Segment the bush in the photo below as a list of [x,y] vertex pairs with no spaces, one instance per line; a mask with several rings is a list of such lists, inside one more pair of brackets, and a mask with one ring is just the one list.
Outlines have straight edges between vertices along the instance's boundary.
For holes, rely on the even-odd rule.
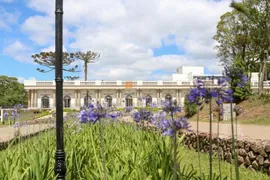
[[189,103],[187,99],[188,98],[185,98],[184,105],[185,116],[189,118],[190,117],[191,117],[197,113],[198,109],[197,110],[197,105],[195,104]]

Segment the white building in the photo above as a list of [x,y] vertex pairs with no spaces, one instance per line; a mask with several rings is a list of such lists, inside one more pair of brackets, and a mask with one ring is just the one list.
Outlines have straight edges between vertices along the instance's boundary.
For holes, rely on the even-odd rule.
[[[129,106],[140,107],[145,106],[147,102],[141,102],[136,98],[140,96],[143,97],[148,96],[150,100],[148,101],[158,103],[166,98],[170,98],[177,101],[181,105],[183,105],[185,96],[193,85],[193,80],[198,79],[202,79],[206,81],[209,87],[217,87],[217,79],[223,76],[221,75],[214,75],[204,74],[204,67],[196,66],[183,66],[177,69],[177,73],[172,75],[171,79],[168,81],[144,81],[140,80],[134,81],[123,81],[119,80],[113,81],[103,81],[99,80],[93,81],[82,81],[78,80],[72,81],[63,81],[63,106],[67,108],[80,108],[86,104],[87,89],[89,93],[89,101],[96,103],[98,102],[102,104],[106,102],[110,104],[114,104],[119,107]],[[55,108],[55,81],[48,81],[24,80],[24,86],[29,95],[28,104],[28,108]],[[256,90],[258,84],[255,74],[252,79],[255,83],[252,87]]]

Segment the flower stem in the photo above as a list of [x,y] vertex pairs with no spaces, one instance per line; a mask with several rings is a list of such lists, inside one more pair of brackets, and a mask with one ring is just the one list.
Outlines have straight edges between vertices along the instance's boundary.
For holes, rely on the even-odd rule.
[[235,144],[234,132],[233,117],[233,111],[232,102],[230,103],[231,117],[231,122],[232,138],[232,149],[234,157],[235,168],[236,174],[236,179],[239,180],[239,173],[238,162],[238,158],[236,153]]
[[[175,132],[173,134],[173,140],[174,156],[174,162],[173,179],[175,180],[179,179],[177,177],[177,171],[178,167],[177,160],[177,132],[175,129]],[[172,122],[174,122],[173,112],[171,112],[171,114]]]
[[102,118],[99,123],[100,139],[101,137],[100,141],[101,140],[102,156],[102,160],[104,172],[104,179],[107,180],[106,165],[105,153],[104,144],[104,140],[102,128]]
[[[217,138],[218,142],[217,140],[218,152],[218,156],[219,170],[220,179],[222,179],[221,166],[221,155],[219,151],[220,147],[220,143],[219,132],[219,124],[221,119],[220,115],[221,117],[221,106],[219,105],[218,104],[219,108],[218,116],[217,131]],[[218,100],[220,99],[218,95]]]
[[209,153],[209,157],[210,173],[210,178],[208,179],[212,180],[212,101],[211,103],[212,99],[210,98],[209,106],[210,122],[209,126],[210,130],[210,136],[209,134],[210,141],[209,139],[210,144],[209,144],[210,146]]
[[200,173],[200,178],[202,174],[201,169],[200,153],[200,149],[199,136],[199,109],[198,107],[197,116],[197,144],[198,158],[199,167]]

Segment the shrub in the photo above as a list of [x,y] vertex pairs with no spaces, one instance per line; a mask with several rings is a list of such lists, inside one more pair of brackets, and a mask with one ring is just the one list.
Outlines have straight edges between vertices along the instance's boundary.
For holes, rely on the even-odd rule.
[[186,97],[184,103],[184,108],[185,116],[187,117],[191,117],[197,113],[197,105],[192,103],[189,103]]

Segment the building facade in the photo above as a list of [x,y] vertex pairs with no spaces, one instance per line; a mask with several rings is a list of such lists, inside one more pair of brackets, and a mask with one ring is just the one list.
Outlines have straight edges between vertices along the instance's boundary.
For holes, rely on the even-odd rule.
[[[208,87],[213,88],[217,87],[217,80],[223,75],[214,75],[204,74],[204,67],[183,66],[177,69],[177,73],[172,75],[171,79],[168,81],[144,81],[140,80],[136,81],[123,81],[119,80],[113,81],[103,81],[99,80],[93,81],[81,81],[77,80],[73,81],[63,81],[63,104],[64,108],[71,108],[78,109],[86,104],[87,100],[87,90],[88,92],[88,102],[115,105],[118,107],[132,106],[137,107],[143,107],[147,105],[147,103],[159,103],[163,100],[168,99],[176,100],[182,107],[184,103],[185,96],[189,91],[190,88],[194,86],[193,81],[196,79],[200,79],[204,80]],[[28,108],[55,108],[56,99],[55,90],[55,81],[48,81],[24,80],[24,86],[28,93]],[[252,87],[255,91],[258,87],[258,83],[255,75],[252,79]],[[150,101],[139,101],[137,97],[145,97],[146,95]],[[268,87],[265,88],[269,91]]]

